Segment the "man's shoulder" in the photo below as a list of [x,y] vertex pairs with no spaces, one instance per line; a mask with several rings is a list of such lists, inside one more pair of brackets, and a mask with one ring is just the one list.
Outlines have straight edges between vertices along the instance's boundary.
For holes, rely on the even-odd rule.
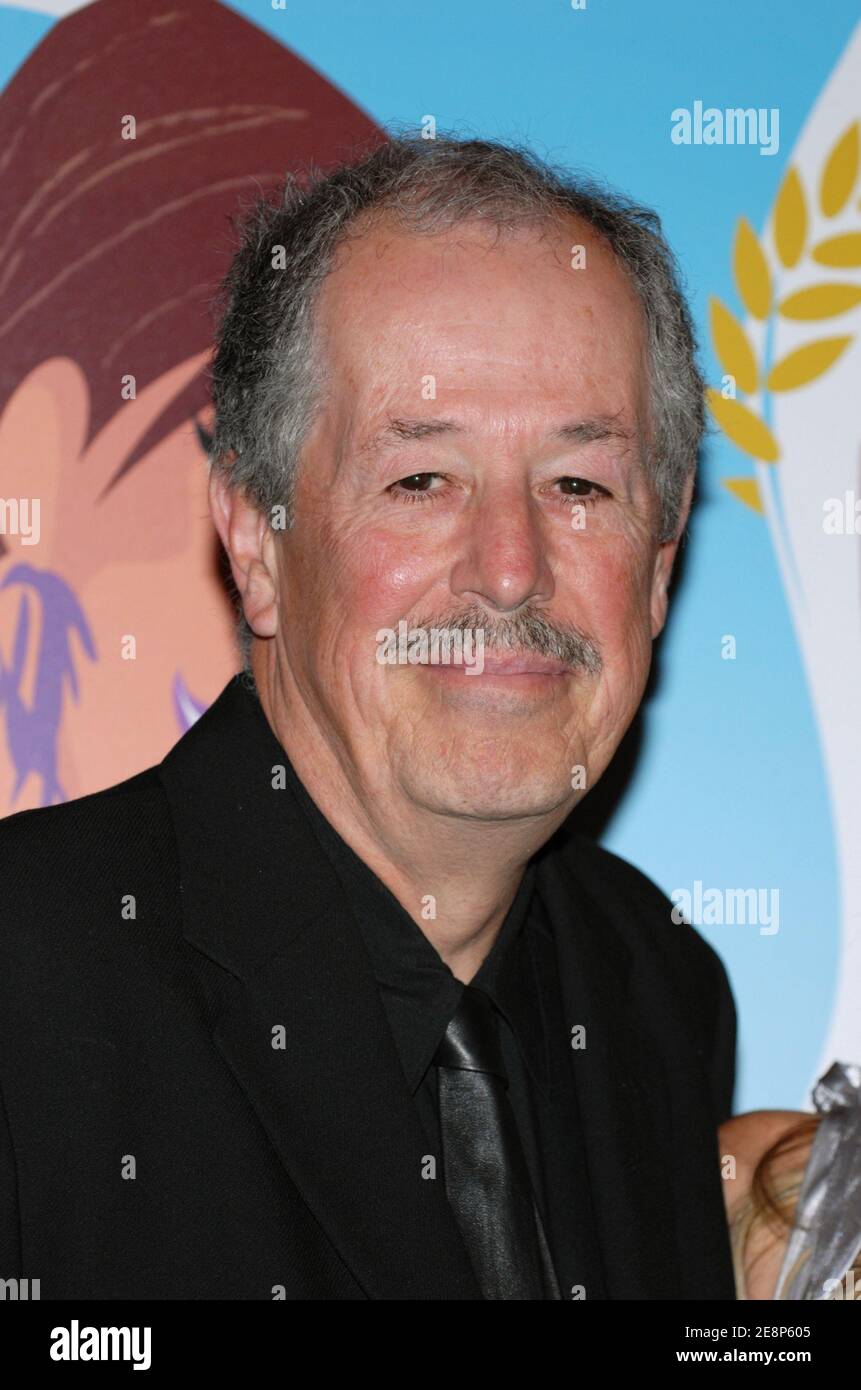
[[17,882],[35,879],[34,867],[43,862],[68,869],[83,858],[90,862],[95,855],[103,868],[135,856],[142,861],[149,851],[158,852],[172,832],[171,803],[168,790],[169,769],[176,767],[187,769],[190,778],[204,781],[203,796],[216,795],[221,787],[216,764],[222,749],[229,746],[234,761],[241,755],[251,698],[239,676],[230,679],[218,697],[167,752],[163,761],[102,790],[60,804],[18,812],[0,820],[0,873],[15,873]]
[[110,1071],[132,1034],[157,1052],[184,1016],[170,1001],[183,949],[180,875],[170,808],[155,767],[106,789],[63,804],[20,812],[0,823],[0,1068],[4,1090],[15,1075],[20,1114],[27,1110],[22,1090],[36,1076],[44,1087],[46,1067],[69,1088],[109,1085]]
[[642,910],[658,913],[662,916],[669,911],[671,905],[668,897],[647,874],[632,863],[583,833],[567,830],[559,842],[558,849],[570,871],[574,873],[586,889],[629,905],[633,902]]
[[700,1065],[699,1081],[707,1086],[716,1125],[731,1114],[735,1064],[736,1010],[725,966],[715,948],[675,910],[672,901],[645,872],[581,834],[566,835],[559,851],[566,869],[566,888],[578,902],[584,930],[590,930],[592,949],[601,953],[622,943],[621,960],[632,998],[640,1002],[642,1026],[658,1029],[669,1041],[674,1054]]
[[108,788],[65,803],[22,811],[0,820],[0,882],[4,885],[0,902],[0,933],[5,935],[10,927],[18,929],[29,920],[66,920],[96,906],[164,880],[169,873],[174,847],[168,804],[155,766]]
[[49,845],[54,853],[61,851],[63,846],[80,844],[94,834],[104,833],[112,826],[118,829],[141,818],[149,819],[165,812],[165,797],[159,781],[158,767],[154,766],[109,787],[62,803],[16,812],[0,820],[0,855],[39,851],[40,847]]
[[579,887],[612,921],[615,928],[635,954],[656,952],[668,961],[681,963],[682,967],[723,972],[724,967],[717,953],[692,925],[682,919],[670,898],[643,870],[582,833],[568,830],[559,839],[556,852]]

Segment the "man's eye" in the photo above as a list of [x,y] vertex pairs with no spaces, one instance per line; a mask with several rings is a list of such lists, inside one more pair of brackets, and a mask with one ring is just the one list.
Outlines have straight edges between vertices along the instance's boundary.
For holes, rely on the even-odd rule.
[[[421,498],[435,499],[434,494],[444,490],[445,478],[440,474],[433,472],[421,472],[399,479],[386,490],[403,502],[417,501]],[[567,476],[556,480],[566,498],[587,503],[595,503],[599,496],[610,496],[609,490],[598,484],[582,477]]]
[[564,496],[588,502],[595,502],[599,496],[611,496],[607,489],[596,483],[580,477],[566,476],[557,480],[562,490]]
[[441,475],[433,472],[424,472],[411,475],[399,480],[388,488],[389,492],[402,500],[409,501],[416,500],[419,496],[438,491],[432,484],[435,479],[443,481]]

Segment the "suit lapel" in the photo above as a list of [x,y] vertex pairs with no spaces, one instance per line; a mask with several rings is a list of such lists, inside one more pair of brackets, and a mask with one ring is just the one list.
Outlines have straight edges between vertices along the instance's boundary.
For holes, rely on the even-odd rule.
[[572,1048],[570,1057],[580,1110],[588,1174],[603,1266],[606,1296],[611,1299],[679,1298],[679,1276],[672,1203],[672,1163],[668,1084],[659,1049],[651,1044],[642,1019],[634,1014],[629,988],[630,952],[599,904],[587,897],[562,854],[549,853],[540,861],[539,884],[554,930],[568,1031],[582,1025],[586,1047]]
[[[349,912],[335,904],[327,914],[295,935],[286,949],[241,986],[216,1023],[214,1039],[254,1107],[294,1184],[370,1299],[459,1299],[480,1297],[465,1248],[446,1199],[442,1177],[423,1177],[429,1145],[401,1070],[375,984]],[[284,1046],[273,1047],[273,1030],[283,1030]]]
[[288,788],[278,789],[277,769],[285,756],[253,695],[240,688],[237,677],[169,755],[160,768],[177,835],[185,938],[211,964],[203,971],[213,1003],[213,1039],[256,1112],[291,1180],[367,1296],[374,1299],[480,1299],[466,1248],[445,1195],[442,1177],[423,1177],[428,1143],[399,1061],[365,947],[336,879]]

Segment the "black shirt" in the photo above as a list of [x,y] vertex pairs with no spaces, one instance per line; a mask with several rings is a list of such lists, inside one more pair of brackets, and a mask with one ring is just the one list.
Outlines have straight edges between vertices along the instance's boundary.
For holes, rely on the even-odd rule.
[[[605,1297],[592,1278],[584,1293],[576,1292],[584,1283],[577,1273],[582,1260],[591,1269],[599,1268],[569,1050],[571,1026],[564,1021],[552,925],[538,894],[535,861],[530,862],[491,949],[470,983],[483,989],[498,1008],[502,1051],[509,1083],[508,1092],[563,1299]],[[442,1154],[437,1087],[438,1071],[432,1060],[465,988],[400,902],[336,831],[317,806],[287,760],[286,776],[343,886],[366,946],[401,1064],[440,1171]]]

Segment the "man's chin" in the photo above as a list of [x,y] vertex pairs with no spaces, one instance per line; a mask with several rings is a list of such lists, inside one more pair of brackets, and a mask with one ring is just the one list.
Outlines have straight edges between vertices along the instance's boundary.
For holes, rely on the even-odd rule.
[[537,766],[510,762],[506,767],[482,768],[471,761],[459,768],[448,764],[443,767],[412,764],[403,771],[400,780],[403,791],[414,803],[438,814],[487,822],[527,819],[551,815],[574,804],[570,780],[560,780],[558,763],[551,769],[544,770]]

